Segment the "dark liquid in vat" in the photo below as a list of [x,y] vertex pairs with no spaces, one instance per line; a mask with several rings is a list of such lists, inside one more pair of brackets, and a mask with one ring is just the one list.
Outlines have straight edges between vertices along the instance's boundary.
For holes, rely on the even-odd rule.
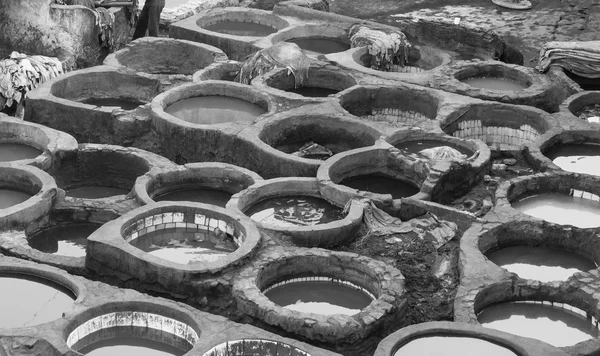
[[291,282],[273,288],[265,293],[270,300],[279,305],[295,311],[328,315],[333,314],[339,314],[352,315],[356,314],[369,305],[372,301],[371,297],[362,291],[340,283],[327,281],[308,281],[304,282]]
[[466,148],[461,146],[452,144],[447,142],[432,140],[422,140],[418,141],[409,141],[397,143],[395,146],[397,148],[408,152],[417,154],[421,151],[426,149],[439,147],[444,146],[450,147],[469,157],[473,155],[473,152]]
[[29,194],[14,190],[8,189],[4,189],[0,188],[0,209],[4,209],[21,203],[29,199],[32,196]]
[[308,196],[284,196],[270,198],[257,202],[244,212],[257,222],[265,223],[282,226],[304,226],[322,224],[328,223],[332,221],[343,219],[344,215],[342,209],[329,203],[325,200],[320,198]]
[[580,144],[564,144],[553,148],[544,154],[552,160],[554,164],[566,171],[600,176],[600,144],[588,143],[584,143]]
[[278,31],[278,30],[272,27],[266,25],[249,22],[235,21],[229,20],[225,20],[204,26],[203,28],[210,31],[231,35],[240,36],[247,36],[262,37],[267,36]]
[[302,86],[300,87],[286,90],[286,91],[298,94],[307,97],[326,97],[330,95],[338,93],[339,91],[335,89],[324,88],[318,87],[306,87]]
[[161,201],[189,201],[202,203],[216,205],[221,207],[225,207],[227,203],[231,198],[232,194],[225,191],[214,189],[200,189],[190,189],[178,190],[170,192],[157,196],[154,200],[158,202]]
[[231,237],[223,233],[219,233],[196,230],[188,230],[184,228],[174,228],[155,231],[141,236],[130,242],[132,245],[154,256],[170,261],[183,264],[198,262],[208,262],[217,260],[236,250],[238,247]]
[[35,158],[41,154],[42,154],[42,151],[34,147],[25,144],[13,143],[0,143],[0,162],[4,162]]
[[45,279],[24,274],[10,273],[2,273],[0,276],[0,328],[5,328],[24,327],[37,325],[62,318],[62,313],[70,311],[74,303],[74,297],[72,292],[60,285],[52,282]]
[[425,336],[410,341],[399,348],[394,354],[394,356],[478,356],[482,355],[489,356],[517,356],[517,354],[506,348],[491,342],[473,337],[451,336]]
[[115,109],[132,110],[143,104],[142,102],[134,100],[129,99],[129,100],[125,99],[107,98],[89,98],[91,99],[82,100],[81,103],[92,105],[98,107],[105,107]]
[[350,49],[350,44],[337,40],[329,38],[310,37],[308,38],[304,38],[292,39],[285,41],[297,44],[301,49],[311,52],[322,54],[327,54],[341,52],[345,51]]
[[96,199],[105,198],[120,195],[128,195],[129,191],[119,188],[109,187],[105,187],[92,186],[88,187],[81,187],[67,190],[66,193],[67,196],[75,198]]
[[200,124],[215,124],[233,122],[250,122],[267,111],[250,102],[244,100],[231,97],[221,96],[201,96],[181,100],[172,104],[164,111],[180,119],[191,123]]
[[46,253],[75,257],[79,257],[86,256],[87,237],[100,227],[100,225],[83,223],[79,224],[72,224],[55,226],[38,232],[27,240],[29,245],[33,248]]
[[506,91],[517,91],[525,89],[526,87],[517,82],[506,79],[500,78],[495,78],[485,77],[483,78],[471,78],[462,80],[462,82],[476,88]]
[[524,213],[553,223],[565,225],[571,225],[583,228],[597,227],[600,226],[600,202],[589,199],[558,193],[546,193],[528,197],[512,203],[512,207]]
[[478,316],[479,322],[485,327],[499,330],[524,337],[534,338],[558,347],[569,346],[598,336],[598,330],[586,317],[567,310],[549,305],[508,302],[493,305],[485,308]]
[[364,175],[345,179],[338,184],[344,185],[357,190],[381,194],[391,194],[394,199],[411,196],[419,192],[419,189],[408,183],[388,177],[379,175]]

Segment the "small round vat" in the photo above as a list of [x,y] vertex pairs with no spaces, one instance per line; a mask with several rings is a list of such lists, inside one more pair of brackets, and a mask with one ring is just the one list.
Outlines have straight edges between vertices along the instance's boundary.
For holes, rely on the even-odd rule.
[[419,188],[412,184],[405,181],[381,174],[370,174],[368,175],[361,175],[343,179],[338,184],[346,186],[357,190],[380,194],[390,194],[393,199],[398,199],[411,196],[416,194],[419,192]]
[[545,156],[552,160],[555,165],[566,171],[600,176],[600,144],[591,142],[588,143],[584,142],[579,144],[567,144],[555,145],[544,153]]
[[326,54],[342,52],[350,49],[350,45],[347,41],[343,41],[339,39],[323,37],[316,37],[296,38],[286,40],[286,42],[295,43],[302,49],[306,51],[318,54]]
[[62,314],[71,310],[74,304],[76,297],[72,291],[60,284],[44,278],[22,273],[18,273],[0,272],[0,283],[3,291],[0,295],[0,328],[9,328],[33,326],[52,321],[61,318]]
[[43,153],[40,149],[26,144],[18,143],[14,143],[0,142],[0,162],[5,162],[21,160],[29,159],[33,159],[37,157]]
[[[560,107],[562,112],[569,113],[585,121],[592,121],[587,119],[594,117],[600,117],[600,91],[585,91],[573,95],[563,102]],[[593,122],[596,122],[595,118]]]
[[296,347],[282,342],[262,339],[243,339],[241,340],[231,340],[218,345],[203,354],[203,356],[219,356],[223,355],[234,356],[262,356],[266,354],[278,355],[301,356],[311,356],[308,353]]
[[432,355],[461,356],[466,354],[471,355],[506,356],[518,356],[515,352],[505,347],[489,341],[474,337],[462,336],[454,336],[450,334],[444,334],[440,335],[428,335],[424,337],[419,337],[409,341],[402,345],[394,352],[393,356],[411,356]]
[[512,206],[519,211],[531,216],[550,222],[563,225],[571,225],[582,228],[590,228],[600,226],[600,198],[596,195],[580,191],[573,191],[572,194],[554,193],[544,193],[526,197],[517,201],[512,201]]
[[455,66],[455,71],[453,78],[474,88],[504,91],[519,91],[528,88],[533,84],[529,74],[522,69],[518,67],[496,62],[474,62],[476,63],[465,64],[461,63]]
[[282,227],[287,226],[307,226],[321,224],[325,224],[334,221],[343,219],[345,215],[342,209],[328,202],[324,199],[311,196],[295,195],[283,196],[271,197],[255,203],[247,209],[244,213],[249,216],[255,221],[263,224],[265,223]]
[[192,188],[188,189],[181,189],[168,192],[157,196],[153,198],[156,202],[167,201],[188,201],[209,204],[225,207],[225,206],[233,194],[224,190],[197,188]]
[[75,223],[58,225],[28,234],[28,243],[32,248],[45,253],[74,257],[82,257],[86,255],[87,237],[102,225],[89,223]]
[[102,107],[106,108],[110,110],[118,109],[125,110],[132,110],[136,108],[144,103],[135,99],[129,99],[107,98],[86,98],[79,101],[85,104],[91,105],[95,107]]
[[128,190],[119,188],[112,187],[96,186],[83,186],[66,190],[66,195],[73,198],[90,199],[100,199],[115,196],[128,194],[130,192]]
[[519,83],[506,78],[496,77],[477,77],[473,78],[469,78],[461,80],[464,83],[475,88],[494,90],[507,91],[517,91],[522,90],[526,88],[526,86]]
[[499,330],[521,336],[537,339],[558,347],[572,346],[578,343],[598,336],[598,330],[587,318],[587,313],[570,306],[559,303],[524,301],[506,302],[491,305],[484,308],[477,316],[478,321],[485,327]]
[[518,275],[522,278],[536,280],[543,282],[562,280],[566,280],[577,272],[584,272],[597,268],[596,263],[580,255],[564,249],[534,246],[518,245],[520,246],[507,246],[487,254],[488,259],[503,268]]
[[196,23],[197,26],[205,30],[230,36],[253,37],[265,37],[274,33],[288,26],[288,22],[269,12],[255,9],[230,7],[222,9],[218,8],[212,9],[200,14]]
[[24,202],[34,195],[28,193],[13,189],[4,189],[0,188],[0,209],[5,209]]
[[312,313],[324,315],[340,314],[347,315],[355,315],[370,304],[375,299],[372,294],[360,287],[348,282],[327,277],[322,277],[316,276],[287,280],[280,282],[267,288],[263,292],[270,300],[279,305],[288,309],[302,313]]
[[264,37],[269,35],[278,31],[278,29],[270,26],[258,23],[230,20],[222,20],[210,24],[202,25],[204,29],[214,32],[237,36],[243,36]]
[[234,122],[239,123],[247,123],[251,122],[257,117],[265,113],[265,109],[257,105],[242,99],[233,97],[212,95],[184,99],[176,102],[166,108],[165,112],[181,120],[195,124],[210,125]]

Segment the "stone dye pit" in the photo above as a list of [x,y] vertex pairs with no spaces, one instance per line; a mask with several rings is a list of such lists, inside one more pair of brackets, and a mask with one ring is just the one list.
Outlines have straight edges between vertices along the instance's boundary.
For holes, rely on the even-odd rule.
[[46,253],[74,257],[82,257],[86,255],[87,237],[101,226],[97,224],[85,223],[75,223],[61,226],[62,225],[55,226],[35,232],[28,237],[28,245],[37,250]]
[[600,170],[598,169],[600,161],[600,144],[596,143],[584,143],[578,144],[567,144],[557,145],[551,148],[544,153],[555,165],[566,171],[577,173],[588,174],[600,176]]
[[532,196],[513,202],[512,206],[516,209],[524,213],[553,223],[573,225],[578,227],[585,228],[596,227],[600,225],[600,197],[587,192],[573,190],[569,195],[558,193],[545,193]]
[[600,116],[600,91],[584,91],[573,95],[565,100],[561,105],[561,112],[571,114],[580,119],[583,120],[596,123],[600,119],[593,119]]
[[323,224],[342,219],[344,215],[341,208],[332,205],[323,199],[309,196],[280,196],[278,197],[270,198],[257,202],[247,209],[245,213],[255,221],[261,223],[265,223],[279,226],[294,225],[306,226],[309,225]]
[[41,150],[35,147],[30,146],[26,144],[18,143],[14,143],[0,142],[0,162],[7,162],[20,160],[31,159],[38,157],[42,152]]
[[463,355],[467,352],[474,355],[479,354],[483,354],[495,356],[516,356],[517,354],[511,350],[491,342],[473,337],[444,335],[430,335],[432,336],[423,337],[412,340],[403,345],[395,352],[393,356],[403,356],[425,354],[441,354],[454,356]]
[[266,354],[298,356],[310,356],[308,353],[296,347],[280,342],[270,340],[258,339],[244,339],[242,340],[234,340],[218,345],[206,352],[203,356],[219,356],[224,354],[234,356],[261,356]]
[[306,38],[295,38],[289,39],[286,41],[297,44],[301,49],[310,53],[321,54],[326,54],[342,52],[350,49],[349,43],[334,39],[323,37],[310,37]]
[[267,36],[278,31],[276,28],[258,23],[238,21],[226,20],[222,20],[211,24],[203,25],[203,28],[210,31],[229,35],[240,36],[245,36],[262,37]]

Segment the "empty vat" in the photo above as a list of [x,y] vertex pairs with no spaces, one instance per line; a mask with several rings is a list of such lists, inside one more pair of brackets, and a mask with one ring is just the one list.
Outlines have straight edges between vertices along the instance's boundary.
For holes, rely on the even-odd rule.
[[29,234],[28,239],[28,244],[33,248],[42,252],[64,256],[77,257],[81,257],[86,256],[87,237],[100,227],[100,224],[84,223],[72,223],[70,224],[58,225],[40,230]]
[[578,144],[564,144],[555,146],[543,154],[547,157],[550,158],[557,166],[566,171],[600,176],[600,144],[596,143],[584,143]]
[[600,227],[600,203],[598,196],[583,192],[572,190],[571,194],[555,193],[546,193],[529,196],[517,201],[512,202],[512,207],[528,215],[550,222],[563,225],[571,225],[582,228]]
[[266,113],[266,110],[255,104],[242,99],[226,96],[211,95],[205,96],[188,98],[176,102],[166,108],[165,112],[190,123],[208,125],[234,122],[243,123],[251,122],[257,117]]
[[35,158],[43,153],[40,149],[26,144],[20,143],[0,142],[0,162],[4,162]]
[[474,356],[478,355],[495,356],[518,356],[515,352],[505,347],[495,343],[475,337],[444,335],[429,335],[424,337],[419,337],[409,341],[397,348],[393,356],[431,356],[440,355],[449,356]]
[[393,199],[398,199],[411,196],[417,194],[420,189],[413,184],[381,174],[369,174],[367,175],[361,175],[343,179],[338,184],[346,186],[361,191],[365,191],[380,194],[391,194]]
[[485,307],[478,316],[478,321],[485,327],[491,328],[521,336],[537,339],[558,347],[572,346],[578,343],[598,336],[598,330],[587,317],[586,313],[570,306],[559,303],[541,302],[504,302]]
[[564,249],[521,245],[503,247],[486,255],[491,261],[510,272],[515,273],[522,278],[542,281],[546,282],[560,280],[566,280],[577,272],[582,272],[591,270],[597,267],[595,262],[577,254]]
[[345,214],[341,208],[336,206],[321,198],[310,196],[301,196],[279,196],[268,198],[253,204],[244,213],[249,216],[256,222],[269,224],[277,226],[306,226],[324,224],[344,218]]
[[340,40],[341,39],[314,36],[314,37],[293,38],[285,41],[297,44],[300,48],[306,51],[318,54],[327,54],[341,52],[345,51],[350,49],[350,45],[348,42]]
[[0,328],[29,327],[52,321],[61,318],[63,313],[70,311],[74,303],[75,296],[72,291],[59,284],[43,278],[27,274],[0,272],[0,284],[2,288],[0,295]]
[[340,314],[347,315],[355,315],[370,304],[375,299],[373,295],[364,289],[349,282],[337,280],[326,277],[305,277],[284,281],[276,284],[266,289],[263,293],[273,302],[288,309],[304,313],[312,313],[324,315]]

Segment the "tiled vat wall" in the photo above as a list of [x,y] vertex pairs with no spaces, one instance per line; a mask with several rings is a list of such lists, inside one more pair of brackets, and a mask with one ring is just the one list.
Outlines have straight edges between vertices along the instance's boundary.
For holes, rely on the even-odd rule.
[[535,141],[540,136],[539,132],[529,125],[521,125],[519,129],[514,129],[509,127],[493,126],[483,126],[481,120],[470,120],[468,121],[462,121],[458,123],[458,129],[452,133],[453,137],[472,139],[478,139],[483,141],[490,145],[500,144],[519,145]]

